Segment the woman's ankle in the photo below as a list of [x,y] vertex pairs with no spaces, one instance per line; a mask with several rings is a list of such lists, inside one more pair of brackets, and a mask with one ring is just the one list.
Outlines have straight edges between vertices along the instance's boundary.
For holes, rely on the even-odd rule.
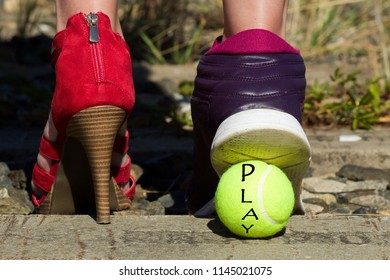
[[110,18],[111,26],[114,32],[117,32],[123,37],[118,15],[118,0],[92,1],[66,0],[56,0],[56,17],[57,23],[56,28],[58,33],[59,32],[65,29],[69,18],[74,15],[81,12],[82,13],[88,14],[91,12],[95,13],[102,12]]

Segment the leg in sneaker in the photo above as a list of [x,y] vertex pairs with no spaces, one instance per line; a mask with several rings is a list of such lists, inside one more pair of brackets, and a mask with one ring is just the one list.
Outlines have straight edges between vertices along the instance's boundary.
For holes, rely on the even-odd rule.
[[311,151],[307,138],[301,126],[302,114],[306,83],[304,62],[298,50],[284,40],[285,20],[287,1],[248,1],[244,4],[238,1],[224,0],[225,26],[224,36],[218,37],[211,49],[200,59],[192,101],[192,116],[194,124],[194,173],[187,194],[187,202],[190,212],[198,216],[208,216],[214,212],[213,199],[219,178],[227,168],[236,163],[248,160],[257,159],[280,167],[292,182],[296,198],[294,214],[304,214],[300,196],[303,176],[310,163]]

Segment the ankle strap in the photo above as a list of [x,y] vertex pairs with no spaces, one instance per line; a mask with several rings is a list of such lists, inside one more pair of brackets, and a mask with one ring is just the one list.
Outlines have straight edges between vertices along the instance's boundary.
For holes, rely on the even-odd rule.
[[44,170],[36,163],[35,164],[33,169],[32,180],[36,186],[43,190],[44,192],[48,193],[51,189],[55,179],[55,175],[50,174]]
[[62,151],[63,144],[53,142],[48,140],[42,135],[41,139],[40,146],[39,150],[42,155],[52,160],[59,161]]

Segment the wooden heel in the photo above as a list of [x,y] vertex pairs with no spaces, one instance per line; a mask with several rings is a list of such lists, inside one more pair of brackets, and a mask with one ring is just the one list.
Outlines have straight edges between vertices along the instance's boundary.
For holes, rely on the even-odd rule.
[[88,161],[92,180],[96,206],[97,223],[102,224],[110,223],[110,201],[109,197],[110,187],[110,169],[113,146],[116,134],[122,123],[125,117],[125,111],[120,108],[113,106],[96,106],[81,111],[73,116],[69,122],[67,129],[67,137],[79,141],[83,148]]

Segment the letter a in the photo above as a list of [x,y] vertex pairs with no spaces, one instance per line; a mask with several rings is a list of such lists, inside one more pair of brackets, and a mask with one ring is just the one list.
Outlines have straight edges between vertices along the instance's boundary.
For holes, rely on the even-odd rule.
[[[258,218],[253,208],[251,208],[248,212],[242,219],[243,220],[245,220],[248,216],[255,217],[256,220],[258,220]],[[250,214],[251,213],[253,214]]]
[[[242,164],[242,182],[246,181],[245,180],[245,177],[251,175],[255,170],[255,166],[251,164]],[[245,167],[247,166],[251,167],[251,169],[249,173],[245,173]]]

